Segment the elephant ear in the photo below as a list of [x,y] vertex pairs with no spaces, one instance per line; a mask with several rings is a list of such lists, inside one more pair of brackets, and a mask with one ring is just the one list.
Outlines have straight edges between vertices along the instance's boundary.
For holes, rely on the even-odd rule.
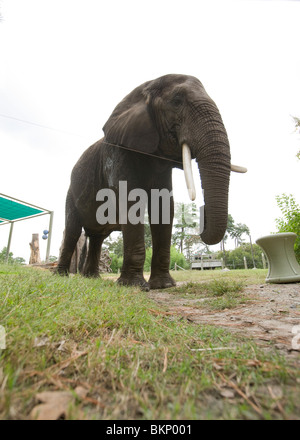
[[130,102],[127,96],[116,108],[104,126],[103,129],[105,136],[105,140],[110,143],[118,145],[141,152],[149,153],[153,153],[157,150],[159,142],[159,135],[154,123],[149,113],[149,109],[144,96],[139,95],[139,99]]

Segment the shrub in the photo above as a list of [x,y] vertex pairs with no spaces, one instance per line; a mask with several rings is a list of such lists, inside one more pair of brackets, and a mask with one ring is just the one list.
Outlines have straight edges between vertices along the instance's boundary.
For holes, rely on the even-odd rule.
[[118,257],[118,256],[114,254],[110,254],[111,262],[110,268],[111,267],[113,273],[118,273],[119,270],[121,270],[123,262],[123,257]]
[[[170,269],[174,270],[175,264],[175,263],[184,269],[189,269],[189,264],[185,258],[183,254],[182,254],[177,250],[175,246],[171,246],[170,259]],[[146,249],[146,255],[144,267],[144,271],[146,272],[150,272],[151,270],[152,249],[153,248],[150,248]]]
[[[246,243],[233,250],[225,252],[226,258],[226,266],[232,269],[244,269],[244,257],[246,257],[247,266],[249,269],[253,267],[253,259],[254,256],[255,267],[259,269],[263,268],[262,257],[262,249],[258,245],[254,244],[252,246],[253,252],[253,256],[252,258],[252,254],[251,245]],[[223,258],[224,256],[222,252],[218,253],[218,258]]]
[[296,258],[300,264],[300,206],[296,203],[295,198],[291,195],[282,194],[281,196],[276,196],[277,203],[284,217],[276,220],[276,224],[278,229],[278,232],[282,233],[287,232],[292,232],[297,234],[297,238],[295,244],[295,250]]

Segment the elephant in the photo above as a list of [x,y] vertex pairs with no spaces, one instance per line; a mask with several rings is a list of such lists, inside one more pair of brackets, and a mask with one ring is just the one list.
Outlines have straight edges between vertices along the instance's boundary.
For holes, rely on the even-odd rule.
[[[104,137],[88,148],[79,159],[72,171],[70,185],[66,199],[65,236],[57,268],[58,273],[67,275],[72,255],[83,228],[89,239],[89,249],[82,275],[90,277],[99,277],[99,260],[103,241],[114,231],[122,231],[123,239],[123,264],[118,282],[123,285],[136,285],[145,290],[167,288],[176,284],[169,272],[171,239],[174,210],[174,202],[172,192],[172,169],[176,167],[184,170],[191,200],[195,199],[195,190],[191,170],[191,159],[196,159],[200,175],[204,196],[204,226],[201,236],[202,241],[210,245],[216,244],[221,241],[227,228],[229,183],[231,171],[245,172],[245,169],[232,165],[228,137],[219,111],[214,101],[210,98],[201,82],[196,77],[180,74],[169,74],[146,82],[136,88],[123,99],[115,108],[103,128]],[[143,269],[145,257],[144,228],[144,221],[133,222],[120,220],[134,206],[134,197],[127,198],[125,206],[120,207],[120,202],[130,194],[134,194],[135,189],[139,189],[147,196],[143,206],[147,204],[150,220],[153,252],[149,282],[144,279]],[[162,213],[156,213],[156,220],[151,220],[151,209],[153,210],[154,191],[167,190],[170,196],[168,201],[169,221],[162,221]],[[112,221],[100,222],[97,213],[101,207],[112,214]],[[108,190],[106,194],[98,196],[100,190]],[[106,205],[110,194],[114,195],[110,203]],[[120,190],[120,182],[123,186]]]

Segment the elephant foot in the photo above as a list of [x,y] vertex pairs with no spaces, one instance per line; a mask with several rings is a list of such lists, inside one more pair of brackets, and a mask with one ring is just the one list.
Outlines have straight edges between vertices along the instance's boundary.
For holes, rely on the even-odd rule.
[[118,284],[125,286],[138,286],[144,291],[149,291],[150,289],[149,285],[146,281],[143,276],[131,275],[132,276],[121,275],[119,279],[117,280]]
[[82,275],[87,278],[100,278],[100,273],[98,272],[86,272],[88,273],[83,273]]
[[100,277],[100,273],[98,264],[96,265],[85,265],[82,271],[81,272],[82,276],[89,278],[98,278]]
[[100,273],[98,269],[91,269],[85,268],[81,273],[81,275],[87,278],[100,278]]
[[168,288],[176,286],[176,283],[169,273],[166,274],[152,275],[151,276],[149,280],[150,289],[156,290],[157,289],[161,289]]
[[69,271],[68,268],[61,266],[57,266],[57,268],[52,272],[55,274],[57,274],[61,276],[67,276],[69,275]]

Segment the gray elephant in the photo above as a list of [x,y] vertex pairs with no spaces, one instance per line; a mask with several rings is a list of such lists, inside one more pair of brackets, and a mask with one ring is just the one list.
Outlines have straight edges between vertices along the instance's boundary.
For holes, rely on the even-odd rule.
[[[197,161],[204,193],[204,229],[200,236],[204,242],[212,245],[221,241],[227,228],[229,182],[231,170],[242,172],[246,170],[231,165],[230,150],[227,134],[217,107],[213,100],[209,97],[200,81],[192,76],[170,74],[145,83],[136,88],[117,105],[103,128],[105,136],[85,151],[73,169],[66,201],[66,217],[65,236],[58,265],[58,273],[67,274],[75,246],[83,228],[89,239],[89,250],[83,273],[87,276],[99,276],[99,259],[103,241],[114,231],[122,231],[124,250],[123,266],[118,282],[125,285],[140,285],[144,290],[170,287],[176,284],[169,272],[172,225],[174,206],[172,194],[172,167],[184,169],[191,199],[195,199],[195,190],[191,172],[191,157]],[[146,282],[143,275],[145,253],[143,221],[130,221],[130,208],[141,220],[147,203],[151,228],[153,252],[150,280]],[[164,190],[170,195],[167,203],[157,197]],[[169,211],[169,221],[163,221],[164,208]],[[154,213],[154,198],[160,202]]]

